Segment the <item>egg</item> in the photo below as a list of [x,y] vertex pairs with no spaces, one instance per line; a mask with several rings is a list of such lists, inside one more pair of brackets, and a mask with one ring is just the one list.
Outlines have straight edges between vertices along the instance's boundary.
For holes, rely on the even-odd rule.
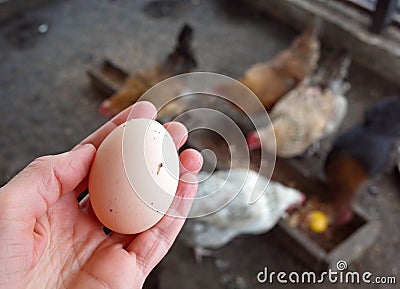
[[178,184],[179,176],[179,159],[173,140],[167,131],[159,122],[148,119],[141,118],[130,120],[114,129],[104,140],[99,147],[96,154],[90,171],[88,187],[90,201],[95,214],[101,223],[112,231],[124,234],[134,234],[142,232],[154,226],[165,214],[173,201]]

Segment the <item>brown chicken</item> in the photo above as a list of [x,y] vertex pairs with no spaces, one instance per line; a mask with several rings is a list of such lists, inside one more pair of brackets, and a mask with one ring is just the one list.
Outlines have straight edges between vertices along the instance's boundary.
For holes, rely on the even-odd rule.
[[318,39],[318,35],[320,24],[319,19],[314,25],[312,29],[308,29],[296,38],[288,48],[278,54],[274,59],[269,62],[256,64],[249,68],[239,80],[254,92],[267,110],[270,110],[280,98],[294,88],[314,71],[320,56],[320,44]]
[[366,112],[363,123],[357,125],[346,131],[337,138],[325,162],[325,172],[332,195],[332,201],[335,213],[335,222],[338,224],[344,224],[348,222],[352,219],[352,213],[351,204],[359,188],[366,180],[382,173],[389,168],[394,165],[395,156],[397,148],[397,143],[400,137],[400,97],[385,99],[377,103]]
[[99,112],[104,115],[110,117],[115,115],[135,102],[141,97],[143,93],[156,84],[163,80],[176,75],[189,72],[197,66],[197,64],[191,45],[193,31],[191,27],[187,25],[184,25],[179,34],[175,49],[162,62],[151,68],[139,72],[129,77],[122,86],[119,91],[104,101],[99,108]]

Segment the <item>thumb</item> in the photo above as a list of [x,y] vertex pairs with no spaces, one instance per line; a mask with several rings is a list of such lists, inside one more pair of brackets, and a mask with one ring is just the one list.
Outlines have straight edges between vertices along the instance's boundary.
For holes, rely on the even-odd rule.
[[[55,204],[62,195],[72,191],[87,175],[96,151],[93,145],[87,144],[76,148],[68,152],[56,155],[51,155],[38,158],[31,163],[21,172],[17,175],[4,187],[0,191],[0,207],[8,212],[2,211],[9,218],[18,217],[22,217],[39,219],[51,206]],[[3,208],[4,204],[7,207]]]

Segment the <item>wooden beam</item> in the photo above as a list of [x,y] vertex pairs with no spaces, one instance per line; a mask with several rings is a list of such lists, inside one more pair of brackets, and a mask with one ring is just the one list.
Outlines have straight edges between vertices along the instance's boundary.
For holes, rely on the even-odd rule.
[[371,32],[379,34],[385,30],[392,22],[394,16],[397,9],[397,5],[398,1],[396,0],[378,0],[375,10],[372,17],[372,23],[370,29]]

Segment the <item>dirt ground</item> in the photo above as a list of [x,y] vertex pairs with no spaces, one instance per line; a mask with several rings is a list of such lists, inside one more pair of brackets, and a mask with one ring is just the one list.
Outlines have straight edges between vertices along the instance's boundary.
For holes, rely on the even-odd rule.
[[[234,77],[239,75],[250,65],[270,58],[280,50],[286,47],[296,34],[292,29],[280,25],[268,16],[240,7],[226,7],[218,1],[204,0],[180,1],[169,0],[157,6],[148,1],[108,0],[88,1],[71,0],[54,2],[37,10],[28,13],[0,26],[0,185],[4,183],[37,156],[56,153],[67,150],[107,120],[96,112],[102,98],[92,90],[86,72],[106,57],[132,72],[155,63],[166,54],[174,42],[175,34],[183,23],[190,23],[195,30],[194,45],[199,64],[198,70],[218,72]],[[195,264],[190,250],[178,241],[158,269],[159,289],[180,288],[275,288],[276,284],[269,285],[256,283],[256,274],[266,266],[271,270],[300,271],[308,270],[268,234],[264,235],[240,237],[215,253],[216,258],[206,258],[202,264]],[[369,271],[376,276],[395,276],[400,283],[400,184],[398,174],[393,172],[371,182],[379,188],[378,193],[368,193],[366,189],[360,193],[357,202],[373,218],[379,218],[384,224],[375,244],[349,268],[360,272]],[[350,73],[351,89],[347,96],[350,102],[350,111],[345,121],[344,129],[360,119],[366,106],[381,98],[400,94],[399,87],[382,79],[353,63]],[[324,284],[326,288],[392,288],[387,285],[360,285]],[[319,173],[320,160],[312,159],[306,162],[311,172]],[[42,24],[42,34],[37,32],[37,27]],[[329,147],[329,142],[324,142],[323,148]],[[303,288],[314,288],[308,285]]]

